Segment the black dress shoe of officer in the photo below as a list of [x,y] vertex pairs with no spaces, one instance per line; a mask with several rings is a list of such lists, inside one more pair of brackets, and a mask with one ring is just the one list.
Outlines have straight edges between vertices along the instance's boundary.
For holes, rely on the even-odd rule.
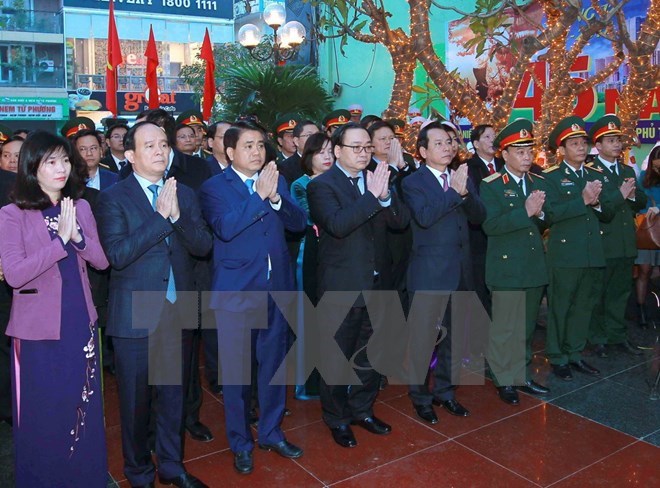
[[433,404],[437,406],[441,406],[445,408],[450,413],[453,415],[458,416],[464,417],[469,416],[469,411],[464,407],[460,403],[454,399],[444,401],[440,400],[433,400]]
[[160,478],[159,480],[161,484],[166,485],[173,485],[180,488],[208,488],[208,486],[189,473],[185,472],[175,478]]
[[352,423],[361,427],[365,429],[374,434],[381,435],[388,435],[391,431],[391,426],[382,421],[374,416],[370,416],[358,421],[353,421]]
[[629,354],[636,355],[642,355],[643,351],[637,346],[630,342],[630,341],[627,340],[622,343],[616,345],[616,346],[618,350]]
[[301,457],[303,453],[302,449],[292,444],[285,440],[283,440],[276,444],[265,444],[259,443],[259,448],[269,451],[274,451],[283,457],[293,459]]
[[212,434],[208,428],[203,424],[198,421],[192,424],[186,425],[186,430],[194,440],[202,442],[211,442],[214,438]]
[[600,371],[587,363],[583,360],[579,360],[569,363],[572,368],[584,374],[592,376],[600,376]]
[[572,381],[573,377],[569,366],[566,364],[559,365],[553,364],[552,366],[553,372],[556,376],[565,381]]
[[413,405],[415,409],[417,416],[422,420],[432,425],[438,423],[438,418],[432,406],[433,405]]
[[513,405],[519,405],[519,397],[515,387],[513,386],[503,386],[497,387],[498,393],[501,400],[508,404]]
[[350,426],[348,425],[341,425],[330,429],[333,437],[334,441],[341,446],[346,448],[355,447],[357,444],[357,442]]
[[603,344],[597,344],[593,349],[593,351],[594,355],[600,358],[607,358],[608,356],[606,346]]
[[259,417],[256,409],[251,409],[249,412],[248,416],[248,420],[249,424],[253,426],[257,426],[258,425]]
[[534,395],[542,395],[547,394],[551,391],[549,389],[539,384],[532,380],[527,380],[524,385],[517,387],[517,389],[526,393]]
[[239,451],[234,454],[234,467],[238,473],[243,474],[250,474],[253,470],[253,460],[252,451]]

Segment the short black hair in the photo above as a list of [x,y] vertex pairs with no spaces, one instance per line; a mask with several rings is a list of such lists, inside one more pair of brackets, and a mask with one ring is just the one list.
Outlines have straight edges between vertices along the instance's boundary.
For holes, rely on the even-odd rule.
[[171,114],[163,109],[154,109],[148,111],[146,114],[146,121],[153,123],[163,129],[167,135],[170,146],[174,146],[176,141],[175,136],[175,128],[176,124],[174,119]]
[[297,123],[293,130],[293,137],[299,137],[302,133],[305,127],[312,125],[318,128],[319,128],[317,124],[314,121],[307,119]]
[[[153,122],[147,121],[141,121],[131,127],[127,132],[124,137],[124,150],[126,151],[130,150],[135,151],[136,147],[136,142],[135,140],[136,136],[136,132],[142,127],[149,125],[153,125],[159,128],[165,132],[164,129]],[[168,144],[169,142],[169,136],[168,138]]]
[[377,120],[372,123],[367,130],[371,139],[373,139],[375,132],[383,128],[388,128],[395,134],[395,129],[393,125],[387,121],[381,120]]
[[489,124],[481,124],[476,126],[475,126],[471,132],[470,139],[473,144],[475,143],[473,142],[480,140],[481,136],[484,134],[485,130],[489,128],[493,128],[493,126]]
[[111,137],[113,132],[117,129],[124,129],[128,130],[129,128],[127,124],[116,124],[109,127],[108,127],[105,133],[105,134],[106,139]]
[[19,208],[29,210],[43,210],[50,207],[52,203],[49,197],[41,188],[38,182],[37,175],[38,170],[43,161],[56,151],[62,149],[71,162],[71,172],[62,191],[62,197],[69,197],[76,200],[82,197],[87,176],[87,169],[85,164],[72,149],[70,142],[66,139],[46,131],[34,131],[29,134],[21,148],[17,175],[14,189],[9,197]]
[[248,131],[256,131],[262,133],[265,143],[267,140],[266,132],[259,126],[251,122],[245,121],[240,121],[231,125],[231,127],[224,133],[223,142],[225,149],[225,155],[228,161],[231,161],[227,153],[227,149],[230,148],[235,149],[238,141],[242,133]]
[[101,145],[101,139],[99,135],[97,130],[88,129],[84,129],[79,131],[71,137],[71,142],[73,147],[75,148],[79,139],[83,137],[91,136],[95,137],[100,147]]
[[300,163],[301,168],[306,175],[311,176],[313,175],[312,161],[314,156],[319,153],[325,144],[325,143],[329,141],[331,145],[331,149],[333,149],[332,141],[323,131],[312,135],[308,138],[305,144]]
[[221,120],[214,123],[209,126],[206,133],[208,138],[214,138],[218,127],[220,124],[232,125],[231,122]]
[[420,148],[428,149],[428,132],[434,129],[438,129],[442,130],[446,132],[446,127],[442,126],[440,122],[436,120],[430,123],[425,126],[419,131],[418,136],[416,142],[416,146],[417,154],[421,157]]
[[183,129],[188,129],[192,130],[193,134],[194,135],[195,135],[195,131],[193,127],[189,125],[185,124],[177,124],[175,127],[175,135],[178,134],[179,131]]
[[355,122],[349,122],[338,127],[333,133],[331,138],[333,146],[342,146],[345,138],[345,133],[349,130],[353,129],[357,129],[364,130],[368,135],[368,131],[361,125]]

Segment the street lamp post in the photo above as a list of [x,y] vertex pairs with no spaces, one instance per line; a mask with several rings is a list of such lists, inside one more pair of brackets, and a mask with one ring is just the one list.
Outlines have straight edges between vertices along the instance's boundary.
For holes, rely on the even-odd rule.
[[264,22],[273,29],[273,43],[262,42],[263,35],[257,26],[253,24],[246,24],[239,29],[238,40],[241,45],[249,50],[251,57],[263,61],[273,58],[276,65],[291,58],[297,54],[298,48],[304,41],[306,33],[305,28],[300,22],[292,21],[286,23],[286,13],[284,5],[279,3],[270,3],[263,11]]

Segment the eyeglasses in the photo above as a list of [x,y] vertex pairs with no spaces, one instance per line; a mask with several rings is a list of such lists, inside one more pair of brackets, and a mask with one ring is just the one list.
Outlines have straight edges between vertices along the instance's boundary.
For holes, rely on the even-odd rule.
[[92,146],[90,147],[79,147],[78,149],[80,153],[85,153],[90,152],[94,153],[98,151],[99,151],[100,147],[98,146]]
[[373,153],[374,149],[374,145],[362,146],[357,146],[338,144],[342,147],[351,148],[354,154],[359,154],[363,152],[369,154]]

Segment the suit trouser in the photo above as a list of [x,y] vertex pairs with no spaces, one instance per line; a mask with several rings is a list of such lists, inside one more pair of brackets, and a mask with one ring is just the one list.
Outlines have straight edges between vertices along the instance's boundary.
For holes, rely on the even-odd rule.
[[[436,357],[436,363],[433,369],[428,372],[425,383],[420,385],[409,385],[409,395],[414,405],[431,405],[433,400],[445,401],[454,399],[456,386],[452,383],[452,371],[456,371],[460,367],[459,358],[453,358],[452,351],[451,299],[450,297],[444,316],[441,321],[443,330],[446,330],[446,334],[443,338],[441,332],[438,336],[440,340],[435,349]],[[429,321],[426,327],[430,327],[437,328],[439,317],[427,317]],[[433,386],[432,391],[429,387],[431,376],[433,379]]]
[[270,297],[268,297],[268,311],[267,328],[259,328],[265,325],[259,321],[267,316],[263,314],[249,311],[241,313],[215,310],[218,329],[218,339],[223,382],[223,394],[225,410],[226,430],[230,448],[233,452],[250,451],[255,447],[248,419],[252,396],[251,377],[251,367],[257,366],[258,401],[260,412],[258,428],[258,438],[260,443],[275,444],[285,439],[280,424],[284,413],[286,392],[285,376],[273,378],[282,364],[288,348],[288,325],[281,313]]
[[[10,360],[10,338],[5,334],[9,319],[9,310],[10,304],[0,304],[0,418],[12,418],[12,398]],[[2,289],[0,293],[4,292]]]
[[549,271],[549,286],[548,291],[549,311],[546,346],[546,352],[551,364],[561,365],[580,360],[587,341],[592,314],[601,294],[603,268],[565,268],[550,266]]
[[[532,355],[532,341],[539,309],[545,286],[522,289],[496,287],[490,287],[493,293],[492,308],[492,323],[489,335],[488,363],[493,373],[495,386],[503,386],[522,385],[525,380],[531,379],[527,366],[531,363]],[[524,292],[519,294],[499,294],[500,291]]]
[[599,300],[595,308],[590,325],[589,340],[592,344],[620,344],[627,340],[627,324],[625,318],[625,312],[630,294],[632,290],[632,271],[634,263],[634,258],[623,257],[606,259],[606,267],[603,274],[603,289]]
[[367,417],[373,416],[373,404],[379,391],[380,374],[371,368],[366,352],[366,346],[373,332],[372,326],[366,307],[352,307],[335,334],[334,338],[346,358],[351,359],[357,351],[362,351],[353,359],[360,368],[354,370],[362,385],[328,385],[322,376],[319,391],[322,409],[323,420],[331,428],[349,424],[352,420],[361,420]]
[[[156,435],[155,450],[158,460],[158,470],[161,477],[171,478],[176,477],[184,472],[182,461],[183,455],[183,387],[179,385],[149,385],[148,358],[149,338],[125,338],[113,337],[116,371],[119,392],[124,473],[132,486],[146,485],[154,480],[155,469],[152,462],[148,439],[150,416],[155,415]],[[156,392],[155,408],[151,408],[153,388]]]

